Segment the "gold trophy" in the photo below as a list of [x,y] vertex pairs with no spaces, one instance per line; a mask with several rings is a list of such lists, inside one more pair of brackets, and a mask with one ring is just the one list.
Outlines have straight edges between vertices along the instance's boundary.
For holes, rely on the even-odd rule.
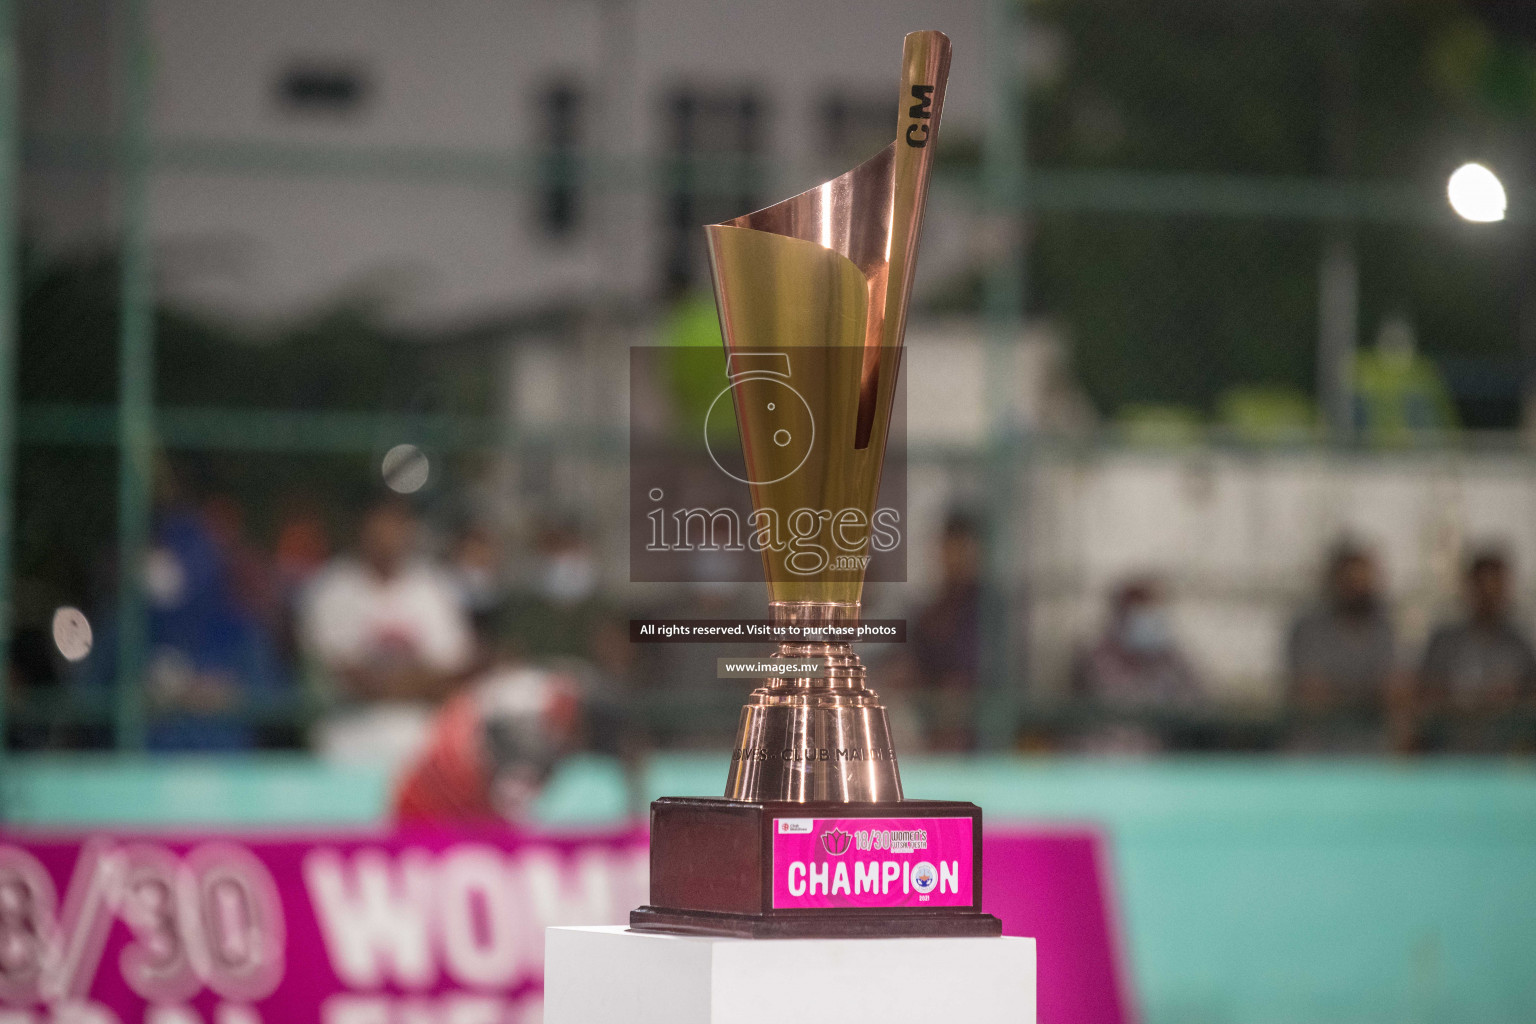
[[[904,800],[885,710],[865,683],[865,668],[838,632],[857,625],[922,219],[950,61],[950,40],[934,30],[905,37],[896,140],[843,175],[775,205],[706,229],[733,399],[769,591],[772,624],[793,632],[773,658],[820,663],[821,674],[772,678],[753,692],[741,715],[724,799],[664,798],[652,804],[651,903],[631,913],[635,929],[749,936],[840,935],[997,935],[998,920],[981,912],[980,809],[970,803]],[[781,541],[815,534],[830,541],[810,548]]]

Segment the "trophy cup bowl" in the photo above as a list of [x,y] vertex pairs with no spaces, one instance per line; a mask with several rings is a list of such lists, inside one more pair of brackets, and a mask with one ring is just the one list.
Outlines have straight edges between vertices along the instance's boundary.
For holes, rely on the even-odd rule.
[[821,675],[771,678],[753,692],[740,717],[724,798],[663,798],[652,805],[650,903],[630,915],[634,929],[746,936],[999,935],[998,919],[981,913],[980,809],[971,803],[905,800],[886,714],[853,647],[836,632],[856,626],[903,342],[907,307],[950,58],[949,39],[929,30],[905,37],[897,138],[873,157],[829,181],[772,206],[705,228],[755,529],[834,529],[852,557],[826,558],[793,545],[761,544],[773,625],[796,630],[772,658],[821,662]]

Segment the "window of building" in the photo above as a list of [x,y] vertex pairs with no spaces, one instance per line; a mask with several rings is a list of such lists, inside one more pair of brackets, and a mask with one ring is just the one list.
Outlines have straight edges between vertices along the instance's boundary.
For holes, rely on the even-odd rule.
[[667,98],[665,111],[669,130],[669,160],[664,209],[665,235],[663,285],[668,295],[703,286],[706,267],[703,227],[756,209],[762,204],[760,158],[765,146],[765,104],[755,92],[745,88],[714,90],[686,87],[677,89]]
[[366,105],[371,92],[371,84],[365,68],[356,61],[307,59],[292,63],[281,72],[276,82],[276,96],[279,106],[290,112],[334,115],[356,113]]
[[578,159],[584,110],[584,96],[578,85],[570,81],[558,81],[541,90],[538,107],[541,119],[540,131],[542,147],[537,186],[538,220],[545,233],[552,237],[568,236],[576,230],[581,212],[580,169]]
[[827,161],[845,169],[859,163],[883,149],[895,137],[898,109],[894,96],[852,95],[831,92],[819,102],[820,153]]

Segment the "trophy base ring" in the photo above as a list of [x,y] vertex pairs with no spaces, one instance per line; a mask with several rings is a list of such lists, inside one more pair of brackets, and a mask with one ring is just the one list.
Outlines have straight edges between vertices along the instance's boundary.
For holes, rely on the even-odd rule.
[[631,912],[630,928],[637,931],[750,938],[988,937],[1001,935],[1001,921],[981,911],[981,809],[968,802],[913,800],[852,803],[735,800],[728,798],[663,798],[651,804],[650,903]]

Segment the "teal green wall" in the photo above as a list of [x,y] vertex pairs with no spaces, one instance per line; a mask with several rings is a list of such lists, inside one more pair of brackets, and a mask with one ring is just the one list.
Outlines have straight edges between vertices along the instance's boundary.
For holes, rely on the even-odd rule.
[[[918,759],[902,763],[908,795],[975,800],[992,821],[1095,823],[1109,836],[1133,981],[1149,1024],[1212,1024],[1482,1022],[1536,1022],[1536,767],[1529,764],[1199,760],[1132,762]],[[61,827],[175,825],[364,827],[378,821],[387,800],[388,782],[372,771],[325,768],[300,758],[125,761],[117,758],[9,760],[0,784],[0,809],[11,822]],[[631,794],[617,765],[598,759],[574,761],[554,782],[539,812],[551,824],[598,824],[621,820],[630,799],[638,805],[654,796],[719,793],[726,765],[720,755],[671,755],[651,762]]]

